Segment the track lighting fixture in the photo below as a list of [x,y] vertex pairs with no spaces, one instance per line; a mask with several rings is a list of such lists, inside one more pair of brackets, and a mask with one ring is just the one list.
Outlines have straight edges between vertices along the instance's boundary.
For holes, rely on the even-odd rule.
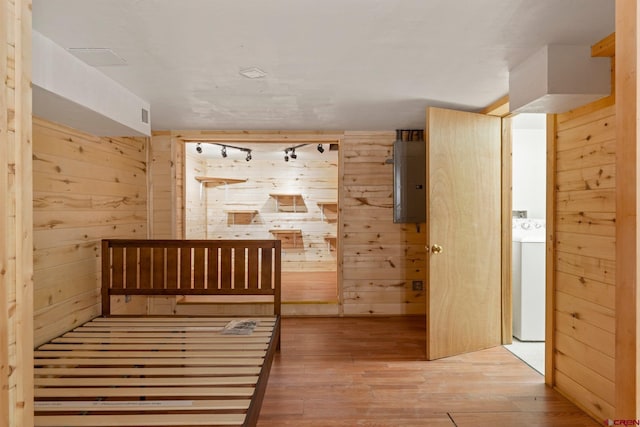
[[317,148],[318,152],[323,153],[325,151],[323,147],[323,144],[318,143]]
[[223,158],[226,158],[227,156],[226,146],[222,146],[221,150],[221,154]]
[[310,144],[301,144],[285,148],[284,152],[285,154],[285,161],[288,162],[290,157],[292,159],[297,159],[296,149],[303,147]]
[[246,157],[246,161],[248,162],[252,159],[251,150],[250,150],[248,151],[247,152]]
[[202,153],[202,148],[201,143],[197,143],[196,148],[196,152],[200,154]]

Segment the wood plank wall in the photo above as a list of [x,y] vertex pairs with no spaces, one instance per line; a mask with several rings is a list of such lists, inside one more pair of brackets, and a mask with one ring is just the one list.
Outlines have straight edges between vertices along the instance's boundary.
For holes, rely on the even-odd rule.
[[[260,152],[253,154],[253,158],[249,163],[242,159],[208,159],[204,176],[242,179],[247,181],[225,185],[205,185],[203,194],[206,208],[204,222],[207,239],[267,239],[280,238],[283,242],[282,271],[287,272],[337,271],[335,244],[329,245],[324,236],[336,236],[337,224],[337,212],[327,207],[324,215],[320,204],[324,201],[334,201],[337,207],[338,153],[327,151],[319,156],[314,145],[298,149],[298,159],[285,162],[280,155],[277,160],[261,158]],[[191,199],[198,198],[199,183],[191,176],[188,167],[185,186]],[[197,208],[192,205],[188,207],[195,211],[196,217],[192,217],[193,211],[186,215],[187,231],[197,229],[192,223],[203,223],[203,219],[197,216]],[[277,200],[269,193],[301,194],[295,198],[296,212],[290,204],[294,199],[288,198]],[[301,234],[274,235],[269,230],[284,230],[299,229]],[[241,210],[256,209],[256,214],[236,213],[226,213],[230,210]],[[268,144],[280,154],[286,144]],[[197,162],[194,167],[199,168]]]
[[555,143],[555,180],[554,201],[556,208],[553,228],[555,251],[553,262],[554,267],[553,320],[553,382],[556,388],[598,420],[614,418],[615,402],[616,282],[616,166],[616,123],[614,99],[610,98],[555,117],[556,136]]
[[170,239],[183,237],[176,234],[176,213],[174,209],[176,185],[168,185],[176,180],[176,169],[173,161],[174,149],[170,132],[158,132],[153,135],[153,144],[149,146],[149,208],[149,233],[153,238],[162,239]]
[[[392,146],[396,132],[329,132],[247,131],[171,131],[172,145],[156,144],[157,139],[167,137],[165,133],[154,134],[150,145],[154,155],[160,155],[157,151],[162,150],[172,157],[173,162],[152,163],[150,173],[155,187],[175,188],[173,210],[175,217],[162,219],[163,223],[174,221],[177,235],[181,236],[183,232],[181,215],[184,190],[182,180],[184,141],[203,139],[233,141],[271,142],[284,140],[299,142],[332,140],[340,144],[338,187],[339,212],[337,251],[339,300],[343,306],[345,315],[384,315],[425,314],[424,292],[412,291],[412,280],[426,280],[425,240],[424,223],[419,233],[414,224],[393,224],[392,203],[393,181],[392,166],[385,161],[392,157]],[[177,171],[175,177],[158,169],[174,167]]]
[[31,203],[32,193],[31,60],[31,0],[0,0],[0,129],[0,225],[0,426],[33,426],[33,284],[32,279],[33,255],[32,208]]
[[114,138],[96,137],[57,124],[34,118],[34,151],[33,155],[34,199],[34,273],[35,345],[40,344],[100,314],[100,241],[104,238],[147,238],[147,138]]
[[425,225],[421,224],[419,233],[415,224],[393,224],[393,166],[385,162],[392,157],[395,132],[345,132],[341,153],[341,179],[340,214],[341,222],[339,244],[342,248],[343,305],[345,315],[416,314],[425,314],[425,292],[412,291],[412,280],[426,280],[426,256],[425,252],[426,238]]
[[[210,192],[207,184],[202,184],[196,180],[196,177],[207,175],[207,162],[203,157],[190,153],[185,153],[185,239],[208,239],[207,228],[208,219],[207,215],[209,195]],[[232,236],[223,238],[234,238]],[[222,210],[222,205],[218,207]]]

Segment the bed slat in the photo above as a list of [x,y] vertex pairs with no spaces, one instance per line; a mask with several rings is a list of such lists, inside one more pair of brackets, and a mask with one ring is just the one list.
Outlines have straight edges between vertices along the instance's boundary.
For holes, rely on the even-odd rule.
[[241,366],[262,365],[263,358],[225,358],[221,357],[213,359],[209,358],[194,358],[186,357],[184,358],[150,359],[144,358],[73,358],[43,358],[35,359],[34,364],[38,366],[73,365],[102,365],[106,366],[121,365],[129,366],[134,365],[155,365],[202,366]]
[[[80,376],[151,376],[167,375],[167,369],[155,367],[101,367],[83,368],[75,367],[71,368],[63,367],[36,367],[34,371],[36,375]],[[254,375],[260,373],[260,367],[255,366],[249,367],[205,367],[172,367],[170,374],[177,376],[196,376],[219,375]]]
[[34,390],[34,396],[38,398],[42,397],[46,398],[75,397],[85,398],[94,397],[136,397],[140,396],[167,397],[194,397],[198,396],[209,397],[251,397],[254,392],[254,387],[250,386],[242,387],[238,386],[230,387],[201,387],[195,386],[193,387],[120,387],[116,388],[110,387],[88,387],[66,388],[62,387],[40,388],[36,387]]
[[74,416],[70,415],[60,416],[54,416],[48,415],[35,417],[35,426],[56,427],[99,426],[171,426],[242,426],[244,419],[244,415],[240,414],[166,414],[160,416],[152,414],[144,415],[86,415]]
[[154,350],[144,351],[129,351],[123,352],[119,350],[110,351],[78,350],[69,351],[65,350],[48,350],[44,351],[36,350],[34,353],[36,360],[40,358],[65,358],[69,359],[78,358],[103,358],[114,357],[119,358],[124,356],[130,358],[149,358],[153,359],[160,358],[176,358],[185,357],[185,353],[192,357],[207,357],[212,359],[237,357],[238,358],[257,358],[265,356],[266,351],[238,350],[192,350],[187,353],[183,351],[158,351]]
[[214,410],[218,411],[227,410],[246,410],[249,406],[251,400],[245,399],[224,399],[206,400],[199,399],[195,400],[143,400],[93,401],[49,401],[45,400],[35,401],[35,410],[50,412],[61,411],[81,411],[85,412],[96,411],[116,411],[120,412],[129,411],[156,411],[160,410],[167,411],[189,411]]
[[[64,335],[64,337],[56,339],[56,342],[64,342],[66,338],[73,339],[82,338],[84,342],[125,342],[166,343],[169,339],[162,337],[158,337],[158,334],[132,333],[117,332],[111,333],[85,333],[79,332],[77,333],[71,332]],[[223,342],[246,343],[262,343],[268,341],[268,335],[261,333],[255,333],[250,336],[234,335],[228,335],[213,337],[201,334],[184,335],[180,337],[173,338],[170,342],[187,343],[214,343]]]
[[261,344],[239,343],[234,344],[222,343],[200,343],[196,344],[174,343],[127,343],[89,343],[84,342],[80,343],[51,343],[40,346],[40,350],[108,350],[112,351],[143,350],[180,350],[184,351],[203,350],[237,350],[241,349],[246,350],[267,350],[267,343]]
[[112,387],[119,386],[138,387],[161,386],[211,386],[234,385],[255,385],[258,379],[258,376],[221,376],[217,377],[162,377],[140,378],[85,377],[65,378],[35,378],[35,386],[40,388],[45,387],[85,387],[89,384],[93,387]]

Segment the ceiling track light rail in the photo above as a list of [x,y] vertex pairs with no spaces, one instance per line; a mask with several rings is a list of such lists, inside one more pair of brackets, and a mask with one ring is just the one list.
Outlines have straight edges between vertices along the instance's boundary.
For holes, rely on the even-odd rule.
[[[216,145],[221,147],[221,154],[222,158],[227,158],[228,155],[227,150],[230,149],[235,149],[240,151],[246,153],[245,161],[249,162],[252,158],[252,150],[247,148],[227,144],[213,143],[208,143],[211,144]],[[196,149],[197,153],[201,154],[203,150],[201,143],[196,143]]]
[[[296,149],[306,146],[311,144],[299,144],[294,146],[288,147],[284,149],[284,158],[285,162],[288,162],[290,158],[291,159],[297,159]],[[321,154],[325,151],[322,143],[318,143],[320,144],[317,144],[317,149]]]

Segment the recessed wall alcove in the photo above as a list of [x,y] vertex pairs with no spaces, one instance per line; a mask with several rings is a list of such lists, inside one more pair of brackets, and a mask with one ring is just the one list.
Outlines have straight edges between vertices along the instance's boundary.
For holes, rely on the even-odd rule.
[[280,143],[233,143],[200,141],[185,143],[185,239],[278,239],[282,241],[283,253],[282,265],[283,303],[338,303],[336,241],[328,237],[337,235],[338,169],[338,149],[331,150],[329,143],[294,144],[284,141]]

